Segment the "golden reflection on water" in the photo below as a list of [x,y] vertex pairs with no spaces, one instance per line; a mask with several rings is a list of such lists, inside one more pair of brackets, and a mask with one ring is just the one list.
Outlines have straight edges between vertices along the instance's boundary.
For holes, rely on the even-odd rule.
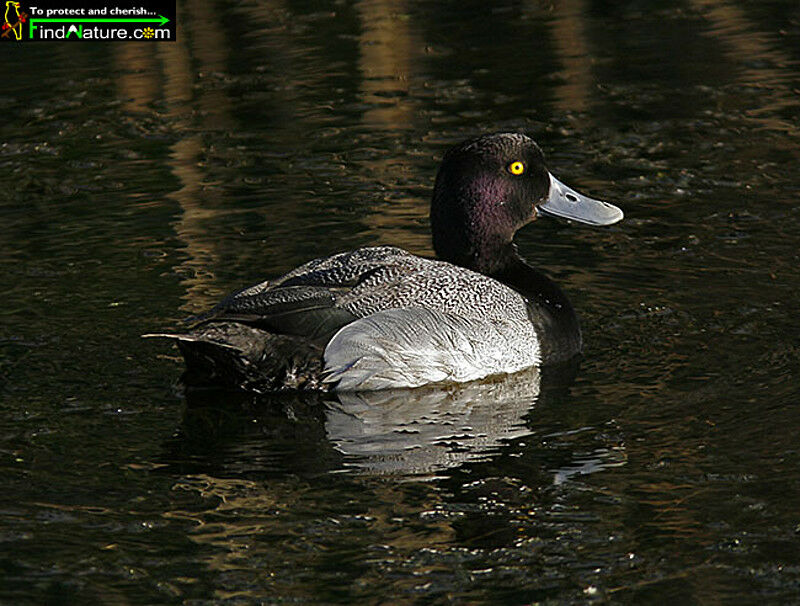
[[[195,75],[191,67],[192,60],[199,61],[204,69],[211,71],[224,70],[228,48],[216,28],[203,28],[209,3],[189,2],[188,7],[196,18],[177,21],[177,42],[157,45],[155,54],[151,45],[141,44],[119,44],[112,47],[114,60],[119,74],[116,80],[118,94],[123,100],[125,110],[134,114],[151,111],[154,103],[163,99],[166,101],[166,112],[173,122],[173,129],[184,134],[172,147],[168,161],[182,186],[168,195],[180,204],[181,212],[175,227],[178,236],[186,245],[186,251],[189,258],[181,272],[188,300],[200,299],[213,281],[217,259],[214,240],[206,237],[203,222],[217,215],[214,204],[209,204],[208,196],[214,194],[202,186],[206,178],[198,165],[204,151],[201,135],[193,129],[188,113],[193,110],[200,111],[205,117],[203,131],[230,127],[231,121],[228,117],[229,102],[217,91],[196,96],[192,84]],[[203,39],[203,43],[190,49],[186,42],[191,39],[198,40]],[[157,73],[163,73],[163,78],[153,77]],[[194,28],[199,28],[195,36],[191,36]]]
[[158,79],[154,78],[152,74],[160,72],[157,58],[146,45],[134,44],[117,44],[112,47],[114,63],[118,74],[116,81],[118,97],[122,99],[124,109],[130,112],[142,112],[149,111],[153,102],[162,97],[163,93]]
[[[359,73],[361,77],[361,100],[369,108],[362,113],[361,121],[364,127],[386,133],[387,139],[399,131],[416,130],[420,127],[415,118],[419,108],[410,90],[410,83],[419,81],[423,76],[421,72],[424,44],[407,11],[406,2],[393,2],[385,0],[372,0],[359,3],[357,7],[361,23],[361,33],[359,37]],[[428,216],[428,199],[394,198],[390,203],[374,209],[364,217],[364,221],[377,236],[376,244],[390,244],[400,246],[421,254],[429,252],[429,236],[416,237],[408,227],[413,221]],[[392,185],[398,177],[409,174],[412,168],[406,155],[398,150],[397,154],[385,156],[372,163],[371,169],[378,181]]]
[[[347,544],[335,544],[340,526],[342,541],[352,541],[353,524],[364,527],[361,534],[368,542],[384,551],[395,549],[403,554],[423,547],[433,548],[451,543],[455,533],[448,521],[426,522],[424,533],[417,533],[409,528],[404,521],[417,519],[420,509],[434,511],[443,503],[439,492],[426,489],[424,500],[420,501],[420,490],[410,496],[400,484],[385,482],[363,482],[361,494],[351,499],[348,513],[342,513],[340,508],[329,510],[323,505],[330,497],[302,480],[289,479],[273,482],[263,482],[215,477],[203,474],[183,477],[172,489],[195,492],[205,499],[216,499],[219,503],[214,509],[198,513],[184,510],[164,513],[165,518],[192,522],[196,526],[189,537],[198,544],[214,547],[205,563],[209,570],[234,575],[241,574],[249,578],[249,582],[238,581],[235,585],[256,588],[230,591],[221,587],[214,589],[217,599],[261,595],[266,590],[280,596],[313,601],[318,598],[318,586],[297,582],[295,575],[302,570],[324,568],[332,550],[347,549]],[[350,584],[369,587],[380,581],[376,567],[367,567],[363,577],[351,579]],[[253,561],[262,561],[263,565],[254,570]]]
[[[725,55],[738,70],[740,83],[760,88],[760,107],[745,109],[745,114],[751,119],[762,124],[765,129],[785,132],[797,136],[800,132],[797,124],[779,118],[780,111],[788,107],[797,107],[800,103],[800,96],[791,86],[790,72],[787,67],[797,67],[800,63],[779,48],[776,32],[764,32],[748,18],[745,12],[732,1],[721,2],[713,0],[691,0],[691,4],[704,15],[710,26],[705,35],[721,41]],[[756,67],[752,65],[755,60],[761,63]]]
[[[185,5],[186,13],[191,15],[192,19],[179,19],[176,50],[164,52],[163,57],[169,90],[177,95],[167,95],[168,113],[182,117],[180,121],[189,126],[187,109],[202,117],[201,132],[223,132],[237,125],[231,114],[231,102],[224,89],[191,87],[191,83],[196,82],[195,74],[206,75],[226,72],[230,53],[229,43],[224,34],[225,30],[215,25],[216,17],[213,4],[196,0],[188,0]],[[169,159],[173,172],[182,186],[170,195],[181,206],[181,213],[175,225],[176,234],[185,244],[188,258],[181,271],[186,291],[187,311],[194,311],[208,307],[208,303],[194,304],[216,298],[208,292],[214,281],[214,268],[219,264],[215,239],[206,237],[204,224],[218,214],[219,189],[205,186],[209,180],[200,166],[206,151],[201,134],[196,131],[197,124],[192,124],[183,137],[173,145]]]
[[[235,123],[231,116],[231,102],[223,90],[203,89],[194,86],[196,70],[191,65],[197,64],[200,74],[226,72],[228,60],[228,44],[220,28],[209,25],[214,19],[213,7],[209,3],[189,0],[186,4],[186,10],[193,18],[177,20],[177,42],[157,45],[156,53],[152,53],[152,46],[143,44],[122,44],[113,46],[114,58],[120,73],[116,80],[119,95],[124,99],[126,111],[136,113],[149,111],[155,101],[165,100],[167,114],[173,122],[173,129],[183,135],[172,147],[168,160],[181,186],[168,196],[177,201],[181,209],[175,228],[177,235],[185,244],[188,258],[181,271],[190,308],[195,300],[214,299],[206,294],[214,281],[214,269],[217,265],[216,242],[207,236],[204,223],[218,215],[218,190],[206,187],[208,180],[200,164],[206,150],[200,132],[228,131]],[[192,120],[192,112],[202,116],[200,130]],[[163,73],[163,79],[154,77],[155,73]]]
[[417,80],[419,76],[418,68],[424,44],[412,22],[407,10],[406,2],[393,2],[389,0],[372,0],[358,3],[357,9],[361,24],[361,31],[358,41],[359,55],[358,66],[361,77],[361,98],[367,107],[362,116],[362,123],[367,127],[390,131],[416,129],[415,118],[417,104],[409,92],[409,83]]
[[585,25],[586,5],[585,0],[565,0],[553,4],[553,18],[551,22],[551,38],[555,53],[562,67],[562,71],[558,75],[563,81],[554,87],[557,109],[562,112],[584,112],[590,103],[594,81],[591,69],[592,59]]

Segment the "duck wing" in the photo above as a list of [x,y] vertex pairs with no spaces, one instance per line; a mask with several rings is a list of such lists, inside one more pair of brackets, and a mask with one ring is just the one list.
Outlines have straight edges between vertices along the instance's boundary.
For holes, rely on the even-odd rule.
[[279,334],[304,337],[321,344],[326,343],[339,329],[362,316],[357,305],[347,308],[341,304],[349,293],[377,274],[384,273],[400,259],[414,256],[395,247],[375,247],[360,249],[311,261],[274,280],[262,282],[233,293],[207,313],[190,319],[195,326],[226,321],[244,324]]
[[346,310],[336,306],[336,297],[329,289],[322,287],[310,287],[300,286],[270,288],[256,294],[248,295],[234,295],[216,306],[211,312],[193,319],[195,327],[211,323],[234,322],[280,334],[305,337],[312,341],[324,343],[340,328],[356,319],[354,315]]

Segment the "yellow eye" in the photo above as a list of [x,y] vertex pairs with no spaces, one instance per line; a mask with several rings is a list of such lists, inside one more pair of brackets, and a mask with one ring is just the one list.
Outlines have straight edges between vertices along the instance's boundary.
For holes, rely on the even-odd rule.
[[512,174],[517,176],[523,174],[525,170],[525,165],[520,161],[515,161],[508,165],[507,170]]

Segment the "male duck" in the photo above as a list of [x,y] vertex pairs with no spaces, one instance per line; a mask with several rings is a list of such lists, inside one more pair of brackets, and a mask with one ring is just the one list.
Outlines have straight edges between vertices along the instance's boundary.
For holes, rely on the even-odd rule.
[[364,248],[310,261],[285,275],[238,291],[198,318],[188,334],[160,335],[176,339],[187,364],[186,383],[216,384],[258,391],[282,389],[327,389],[356,391],[419,386],[436,382],[462,382],[566,360],[580,353],[581,333],[575,311],[559,287],[520,257],[512,240],[516,231],[543,213],[595,225],[609,225],[624,218],[620,208],[583,196],[555,179],[545,168],[543,152],[533,140],[523,134],[503,133],[476,137],[447,151],[435,181],[430,217],[437,260],[418,257],[398,248],[388,246]]

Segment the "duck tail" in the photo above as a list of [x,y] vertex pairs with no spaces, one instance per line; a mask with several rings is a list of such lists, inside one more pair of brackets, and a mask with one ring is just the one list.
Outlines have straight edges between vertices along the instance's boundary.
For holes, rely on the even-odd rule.
[[152,333],[141,336],[145,338],[166,338],[175,341],[185,360],[187,369],[182,378],[184,385],[197,387],[218,386],[260,392],[284,390],[304,390],[327,389],[322,382],[322,350],[320,346],[300,337],[276,334],[253,327],[233,322],[221,322],[202,325],[186,333]]

